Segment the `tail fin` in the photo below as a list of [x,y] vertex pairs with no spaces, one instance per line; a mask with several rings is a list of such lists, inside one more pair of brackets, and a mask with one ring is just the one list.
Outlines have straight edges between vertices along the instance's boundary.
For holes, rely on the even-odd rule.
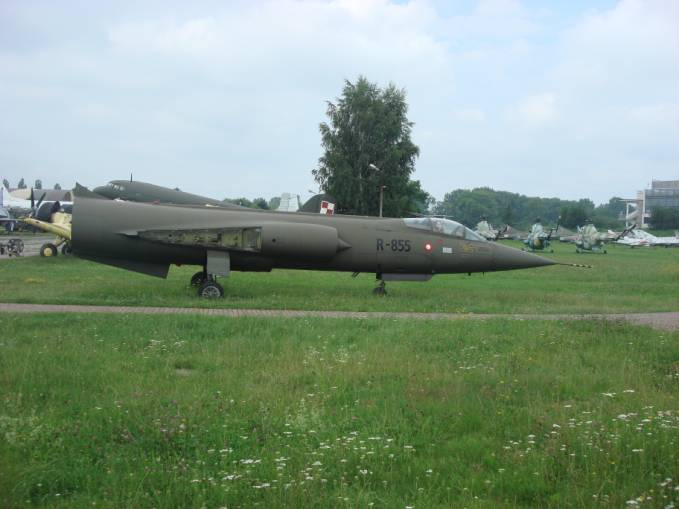
[[6,179],[1,177],[2,183],[0,187],[0,207],[4,206],[5,200],[6,198],[7,200],[10,195],[10,191],[8,187],[7,187],[5,183]]
[[336,208],[336,202],[335,198],[328,194],[319,194],[310,198],[300,209],[301,212],[318,213],[328,215],[333,215]]

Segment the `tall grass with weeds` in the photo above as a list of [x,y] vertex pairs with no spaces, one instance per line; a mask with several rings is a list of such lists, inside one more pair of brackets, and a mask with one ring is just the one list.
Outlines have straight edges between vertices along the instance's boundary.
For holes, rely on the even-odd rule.
[[600,322],[461,321],[452,323],[395,320],[235,319],[183,316],[13,315],[0,315],[0,488],[3,507],[551,507],[671,507],[679,501],[679,334],[614,323]]

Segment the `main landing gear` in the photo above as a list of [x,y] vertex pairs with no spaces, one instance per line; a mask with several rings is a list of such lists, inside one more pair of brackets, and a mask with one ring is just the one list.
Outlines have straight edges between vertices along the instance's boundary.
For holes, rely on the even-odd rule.
[[224,288],[218,283],[214,277],[206,279],[199,287],[198,290],[198,296],[205,298],[220,298],[224,296]]
[[195,273],[191,278],[190,283],[191,286],[197,287],[197,293],[199,297],[208,298],[220,298],[224,296],[224,288],[217,281],[215,275],[208,274],[206,270]]
[[215,298],[220,298],[224,296],[224,289],[217,281],[217,276],[229,277],[230,273],[230,258],[228,252],[208,250],[206,260],[203,270],[196,273],[191,277],[190,284],[192,286],[197,287],[197,293],[199,297],[212,299]]
[[68,255],[72,253],[72,249],[70,241],[61,238],[54,242],[55,243],[50,242],[43,244],[40,249],[40,257],[53,257],[59,255],[59,247],[61,247],[61,253],[64,255]]

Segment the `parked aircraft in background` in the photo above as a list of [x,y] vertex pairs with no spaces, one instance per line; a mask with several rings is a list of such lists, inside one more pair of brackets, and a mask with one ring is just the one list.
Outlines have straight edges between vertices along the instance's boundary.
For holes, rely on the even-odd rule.
[[3,183],[0,187],[0,206],[9,211],[14,212],[24,212],[30,211],[33,205],[30,200],[19,198],[12,196],[9,189]]
[[[94,189],[94,193],[110,199],[144,203],[205,206],[241,210],[250,210],[246,207],[219,200],[148,183],[130,180],[113,180],[107,184]],[[333,213],[335,204],[333,199],[329,195],[319,194],[309,199],[299,210],[303,212]]]
[[668,247],[679,246],[679,236],[675,235],[674,237],[668,236],[658,237],[643,230],[634,229],[614,242],[632,247],[655,247],[653,246]]
[[550,248],[550,244],[552,236],[559,227],[558,220],[555,227],[549,229],[549,231],[545,231],[541,223],[540,218],[536,218],[535,222],[532,227],[527,237],[523,242],[527,246],[527,250],[532,252],[537,251],[546,251],[553,252],[553,249]]
[[[9,210],[0,205],[0,228],[4,228],[7,232],[11,232],[14,230],[16,223],[16,219],[12,215]],[[0,189],[0,193],[2,193],[2,189]]]

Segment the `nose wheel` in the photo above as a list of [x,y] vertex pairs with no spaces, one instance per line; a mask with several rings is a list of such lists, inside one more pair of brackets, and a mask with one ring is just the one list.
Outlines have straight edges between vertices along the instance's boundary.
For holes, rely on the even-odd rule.
[[376,295],[380,296],[384,296],[387,294],[385,281],[381,280],[380,279],[378,286],[376,286],[373,290],[373,294]]

